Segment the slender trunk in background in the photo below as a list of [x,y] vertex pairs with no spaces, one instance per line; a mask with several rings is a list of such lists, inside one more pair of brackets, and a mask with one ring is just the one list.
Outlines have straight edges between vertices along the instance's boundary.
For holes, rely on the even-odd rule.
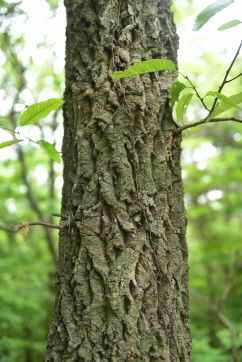
[[68,229],[60,231],[60,249],[59,262],[56,278],[56,302],[48,339],[45,361],[121,362],[126,361],[191,361],[191,344],[189,324],[188,267],[185,234],[186,222],[184,214],[183,195],[180,162],[180,148],[181,136],[172,134],[176,124],[172,120],[168,89],[174,80],[174,75],[169,72],[153,73],[122,80],[113,80],[111,76],[114,71],[127,69],[133,63],[154,58],[166,58],[176,63],[178,40],[170,8],[170,0],[66,0],[67,19],[66,62],[66,84],[64,114],[64,138],[63,142],[64,180],[62,213],[73,218]]

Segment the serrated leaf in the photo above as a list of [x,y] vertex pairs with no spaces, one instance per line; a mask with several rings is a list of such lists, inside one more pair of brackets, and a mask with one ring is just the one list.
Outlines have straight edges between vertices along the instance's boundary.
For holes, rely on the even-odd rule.
[[59,153],[52,144],[43,140],[38,140],[37,143],[49,156],[52,159],[56,162],[60,164],[61,162],[60,154]]
[[20,125],[23,126],[29,125],[34,123],[40,119],[45,117],[53,110],[57,110],[64,102],[64,101],[58,98],[53,98],[46,100],[47,101],[37,103],[28,107],[26,111],[23,112],[20,119]]
[[130,68],[124,71],[118,72],[113,73],[112,77],[116,79],[135,76],[136,75],[148,73],[158,71],[169,70],[173,71],[177,71],[174,63],[171,61],[164,59],[151,59],[153,60],[144,61],[137,63],[136,63]]
[[0,143],[0,149],[3,148],[10,146],[13,144],[17,143],[21,141],[23,141],[23,139],[19,139],[17,140],[12,140]]
[[237,103],[235,103],[228,97],[223,94],[222,94],[218,92],[214,92],[210,91],[208,92],[207,92],[206,96],[210,96],[208,95],[214,96],[221,100],[222,102],[227,103],[232,107],[234,107],[238,109],[239,110],[240,110],[242,109],[235,104]]
[[176,82],[174,83],[173,83],[170,90],[171,94],[171,107],[173,108],[176,101],[181,91],[185,88],[187,87],[182,83],[180,82]]
[[242,23],[240,20],[234,19],[234,20],[227,22],[219,27],[218,30],[218,31],[222,31],[236,26]]
[[217,13],[224,9],[231,4],[234,3],[234,0],[220,0],[216,1],[207,7],[201,12],[198,15],[195,21],[194,28],[193,26],[193,31],[196,31],[200,29],[204,24],[208,22],[208,20],[212,17]]
[[183,95],[177,104],[176,108],[176,112],[177,122],[179,125],[184,125],[187,121],[186,114],[187,108],[190,102],[192,97],[195,94],[191,93],[186,93],[188,94]]
[[[205,123],[209,122],[210,120],[214,118],[218,115],[233,107],[230,104],[223,102],[221,104],[217,106],[214,110],[209,116],[206,120]],[[242,92],[235,95],[228,97],[235,105],[242,103]]]

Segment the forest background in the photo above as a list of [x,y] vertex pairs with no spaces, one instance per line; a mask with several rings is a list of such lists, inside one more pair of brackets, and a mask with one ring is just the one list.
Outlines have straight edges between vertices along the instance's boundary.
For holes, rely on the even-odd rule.
[[[223,122],[199,126],[184,134],[182,143],[183,153],[182,159],[184,186],[188,223],[188,238],[190,270],[191,320],[193,343],[193,361],[219,362],[242,361],[242,321],[240,317],[242,302],[242,252],[241,243],[242,225],[241,221],[242,211],[242,137],[241,124],[234,122]],[[65,17],[63,3],[56,0],[40,0],[33,2],[26,0],[15,2],[0,0],[0,39],[1,43],[0,60],[0,105],[0,132],[1,142],[9,140],[14,136],[11,130],[16,128],[22,111],[29,105],[50,98],[61,98],[64,90],[64,45]],[[2,362],[39,362],[43,358],[54,298],[54,278],[58,249],[58,231],[37,226],[13,235],[0,230],[0,305],[0,358]],[[60,204],[62,180],[62,166],[49,159],[36,145],[26,139],[23,146],[14,146],[0,150],[0,224],[6,226],[28,221],[41,221],[57,223],[50,214],[60,211]],[[191,79],[202,94],[217,89],[239,45],[239,27],[222,32],[217,32],[217,27],[225,22],[224,14],[218,14],[199,33],[191,32],[195,17],[210,1],[186,0],[174,0],[172,7],[180,38],[179,69]],[[62,138],[62,115],[60,110],[25,130],[21,128],[19,138],[28,137],[33,140],[41,138],[53,143],[60,151]],[[189,121],[195,121],[205,117],[198,101],[193,100],[188,110]],[[241,77],[226,87],[226,95],[239,93],[241,89]],[[231,77],[241,73],[241,55],[232,70]],[[231,5],[226,12],[226,19],[235,8]],[[241,118],[242,112],[236,110],[234,116]]]

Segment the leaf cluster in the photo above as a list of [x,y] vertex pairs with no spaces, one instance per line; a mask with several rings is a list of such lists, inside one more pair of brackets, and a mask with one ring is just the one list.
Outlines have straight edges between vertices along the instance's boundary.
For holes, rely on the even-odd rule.
[[[184,126],[187,122],[186,112],[191,100],[193,96],[196,96],[202,104],[208,114],[204,121],[199,123],[205,123],[209,122],[219,115],[232,108],[241,109],[238,104],[242,103],[242,92],[231,96],[228,96],[222,93],[223,86],[242,75],[241,73],[232,79],[228,80],[227,78],[232,67],[237,57],[242,46],[242,41],[238,50],[227,72],[226,73],[221,85],[217,91],[208,91],[203,98],[198,91],[189,78],[176,70],[175,64],[168,60],[164,59],[154,59],[137,63],[130,68],[123,71],[115,72],[112,78],[117,79],[139,75],[157,71],[171,71],[176,72],[181,75],[184,79],[188,81],[188,85],[180,82],[176,82],[172,85],[170,90],[171,96],[171,105],[175,112],[173,112],[175,120],[179,126],[183,126],[180,130],[187,129]],[[206,8],[197,16],[193,30],[198,30],[216,14],[227,7],[235,1],[231,0],[220,0],[213,3]],[[225,30],[234,26],[238,25],[242,22],[238,20],[232,20],[220,26],[218,30]],[[215,98],[211,108],[205,103],[205,97],[213,97]],[[183,95],[179,101],[178,100],[180,93],[185,89],[190,89],[193,91]]]
[[[56,110],[65,102],[58,98],[52,98],[42,102],[40,102],[30,106],[25,110],[21,116],[20,121],[20,127],[30,125],[35,123],[42,118],[46,117],[51,111]],[[41,147],[48,155],[52,159],[58,163],[62,162],[61,161],[60,155],[53,145],[48,142],[44,140],[40,140],[36,141],[30,140],[30,141],[35,143]],[[0,149],[4,148],[19,142],[23,141],[23,139],[19,139],[15,140],[12,140],[0,143]]]
[[[145,61],[134,64],[131,68],[121,72],[117,72],[113,74],[113,78],[117,79],[139,75],[157,71],[173,71],[178,73],[184,77],[190,84],[190,86],[186,86],[186,85],[180,82],[175,82],[171,87],[171,106],[174,108],[176,102],[180,94],[183,90],[187,88],[191,88],[194,92],[184,94],[178,102],[175,109],[175,118],[178,124],[181,126],[185,124],[187,120],[186,117],[186,111],[189,104],[191,100],[192,96],[196,96],[201,102],[204,107],[209,113],[204,122],[204,123],[208,122],[222,113],[229,109],[234,107],[240,110],[242,109],[238,107],[238,104],[242,103],[242,92],[228,97],[220,92],[216,91],[208,91],[204,97],[200,96],[196,88],[192,83],[189,78],[176,70],[174,63],[165,59],[154,59]],[[204,99],[209,96],[215,97],[215,100],[211,109],[208,109],[207,105],[205,104]],[[220,103],[216,104],[219,99]]]

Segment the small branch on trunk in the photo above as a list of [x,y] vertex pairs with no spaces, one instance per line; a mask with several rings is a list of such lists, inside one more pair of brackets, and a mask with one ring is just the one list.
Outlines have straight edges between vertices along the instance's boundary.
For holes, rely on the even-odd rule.
[[[204,120],[199,120],[199,121],[188,124],[187,124],[176,129],[174,133],[179,133],[185,130],[186,129],[190,128],[195,127],[197,126],[205,123],[206,119],[202,119]],[[207,123],[218,122],[229,121],[233,121],[237,122],[242,123],[242,119],[241,119],[234,117],[223,117],[225,118],[220,118],[212,119]]]
[[39,225],[44,226],[50,228],[58,229],[62,229],[68,226],[69,224],[69,222],[65,222],[61,225],[56,225],[39,221],[35,221],[37,222],[27,222],[16,225],[11,225],[7,227],[5,227],[0,225],[0,230],[6,231],[7,232],[16,233],[20,230],[29,226]]

